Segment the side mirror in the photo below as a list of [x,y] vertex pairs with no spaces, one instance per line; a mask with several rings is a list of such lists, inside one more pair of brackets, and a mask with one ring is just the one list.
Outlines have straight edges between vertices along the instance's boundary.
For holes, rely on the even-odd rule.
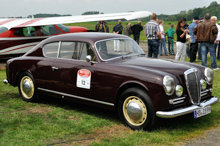
[[87,57],[86,55],[86,60],[87,62],[91,62],[92,60],[92,58],[89,54]]

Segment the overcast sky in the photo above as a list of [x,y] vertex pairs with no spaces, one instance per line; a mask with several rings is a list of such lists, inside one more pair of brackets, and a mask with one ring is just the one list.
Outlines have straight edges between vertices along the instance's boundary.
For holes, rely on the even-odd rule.
[[[0,17],[22,16],[24,17],[35,14],[40,13],[64,14],[79,15],[87,11],[97,11],[107,13],[114,13],[132,11],[147,11],[154,12],[158,14],[176,14],[183,10],[187,10],[200,7],[208,6],[213,0],[1,0],[0,7]],[[214,0],[217,1],[220,5],[220,0]]]

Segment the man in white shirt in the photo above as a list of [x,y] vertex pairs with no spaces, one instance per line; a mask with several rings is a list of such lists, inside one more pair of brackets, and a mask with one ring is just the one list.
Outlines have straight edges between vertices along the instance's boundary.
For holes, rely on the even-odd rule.
[[161,20],[157,23],[159,23],[159,26],[162,39],[159,45],[159,55],[162,56],[162,51],[163,53],[162,48],[163,47],[164,48],[164,52],[167,57],[168,55],[168,54],[166,46],[166,40],[164,34],[165,36],[163,25],[163,20]]

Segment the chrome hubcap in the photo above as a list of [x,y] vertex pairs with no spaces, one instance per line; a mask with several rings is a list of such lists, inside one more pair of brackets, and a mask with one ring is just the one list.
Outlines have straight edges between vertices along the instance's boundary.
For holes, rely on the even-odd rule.
[[129,103],[127,107],[127,113],[130,119],[134,121],[139,121],[141,118],[143,114],[143,112],[141,106],[136,102],[133,101]]
[[146,121],[147,117],[147,109],[143,101],[139,98],[135,96],[131,96],[129,97],[124,101],[123,106],[123,113],[127,121],[131,124],[135,126],[139,126],[143,124]]
[[23,90],[25,94],[29,95],[31,93],[32,89],[31,85],[29,81],[25,80],[23,83]]
[[20,84],[21,92],[24,98],[29,99],[33,97],[34,93],[34,85],[32,79],[28,76],[24,76],[21,80]]

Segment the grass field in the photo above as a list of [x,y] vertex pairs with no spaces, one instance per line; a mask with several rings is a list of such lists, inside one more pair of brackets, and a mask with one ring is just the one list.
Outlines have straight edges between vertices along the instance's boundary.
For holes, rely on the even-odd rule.
[[[203,117],[197,119],[193,119],[193,114],[188,115],[172,119],[160,119],[158,127],[153,132],[133,131],[124,126],[121,122],[116,112],[100,109],[96,107],[88,107],[88,106],[50,97],[41,96],[43,100],[38,103],[27,103],[21,100],[19,96],[18,89],[8,85],[3,84],[2,82],[6,77],[5,70],[0,70],[0,146],[12,146],[16,145],[21,146],[34,145],[110,145],[108,146],[117,145],[130,145],[134,146],[143,145],[181,145],[188,140],[201,136],[206,130],[215,128],[220,126],[220,102],[212,107],[212,113]],[[220,97],[220,71],[214,71],[215,78],[213,87],[214,91],[212,95]],[[207,65],[210,67],[210,59],[209,57]],[[218,61],[218,68],[220,65]]]
[[[84,23],[79,23],[69,24],[66,26],[81,26],[87,28],[91,30],[95,30],[95,28],[96,22],[88,22]],[[166,32],[169,28],[172,23],[174,26],[174,31],[176,28],[177,21],[165,21],[164,24],[164,31]],[[113,27],[118,23],[116,22],[108,22],[109,30],[110,33],[114,32],[113,31]],[[142,32],[141,30],[140,40],[146,40],[146,38],[144,34],[144,29]],[[128,24],[127,20],[126,22],[122,22],[123,27],[124,29],[127,24]],[[131,21],[132,25],[136,24],[139,22],[137,21]],[[148,22],[142,22],[142,26],[144,27],[144,25]],[[174,40],[176,40],[176,36],[175,34]],[[188,24],[190,23],[189,21]],[[131,37],[133,37],[132,35]]]

